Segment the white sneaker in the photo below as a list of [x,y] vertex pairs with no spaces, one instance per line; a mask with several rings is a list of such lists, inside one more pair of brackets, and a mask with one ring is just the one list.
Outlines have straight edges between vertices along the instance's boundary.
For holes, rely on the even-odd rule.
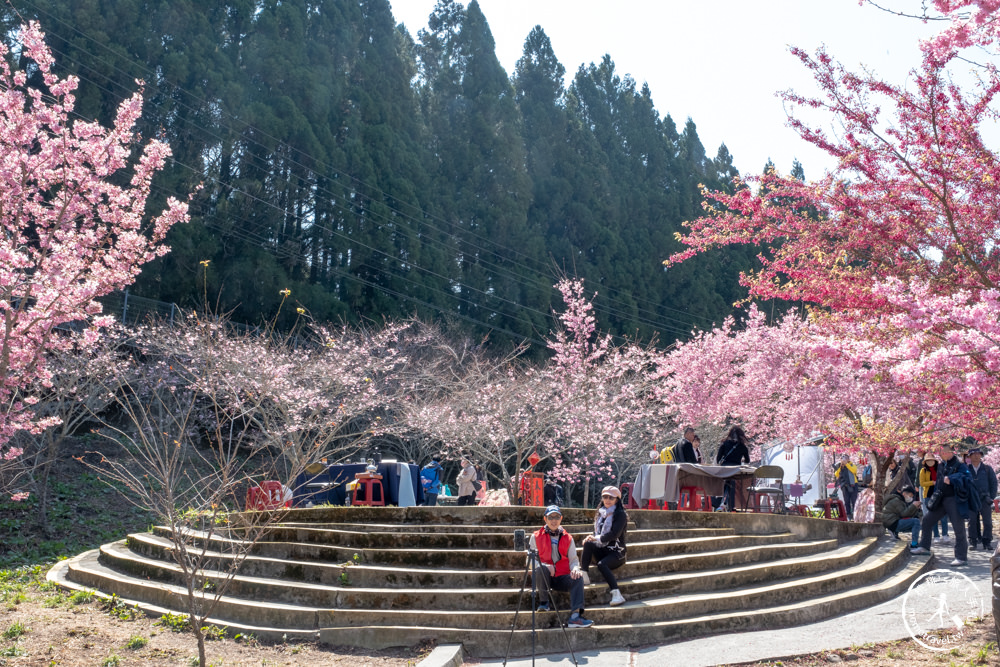
[[934,537],[932,541],[933,544],[938,545],[942,544],[943,540],[943,538],[939,537]]
[[949,535],[950,536],[944,536],[942,539],[942,543],[948,545],[953,545],[954,543],[954,539],[953,537]]
[[952,567],[956,567],[968,565],[966,560],[961,560],[956,558],[956,559],[951,562],[950,564]]
[[621,594],[619,589],[615,589],[611,591],[612,597],[610,602],[610,606],[617,606],[625,603],[625,599]]
[[931,553],[930,550],[918,546],[918,547],[910,549],[910,553],[915,555],[919,555]]
[[586,571],[581,570],[582,575],[582,579],[585,586],[591,585],[591,581],[588,572]]

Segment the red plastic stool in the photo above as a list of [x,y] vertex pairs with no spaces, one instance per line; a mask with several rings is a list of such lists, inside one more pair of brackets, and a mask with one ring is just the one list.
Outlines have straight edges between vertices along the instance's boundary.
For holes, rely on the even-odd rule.
[[287,508],[291,506],[291,499],[285,500],[285,487],[281,482],[273,480],[260,482],[259,486],[253,486],[249,488],[247,493],[246,508],[249,510],[268,510],[277,509],[283,507]]
[[818,508],[822,508],[824,513],[824,518],[829,519],[833,519],[847,522],[847,514],[845,506],[842,500],[829,498],[824,500],[817,500],[814,506]]
[[686,486],[681,488],[679,497],[678,510],[693,511],[701,511],[712,512],[711,499],[701,487]]
[[[366,476],[356,476],[357,484],[354,489],[351,502],[352,506],[385,506],[384,488],[381,482],[381,475]],[[364,499],[358,501],[358,490],[363,486],[364,488]],[[374,491],[377,485],[378,491],[378,500],[374,500]]]

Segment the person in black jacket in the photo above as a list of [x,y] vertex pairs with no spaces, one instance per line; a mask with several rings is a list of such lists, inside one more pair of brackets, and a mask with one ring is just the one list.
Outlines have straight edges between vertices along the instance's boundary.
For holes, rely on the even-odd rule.
[[678,440],[674,447],[674,463],[686,463],[697,464],[698,462],[693,443],[696,436],[695,431],[693,427],[688,426],[684,432],[684,436]]
[[982,462],[982,451],[978,448],[973,448],[968,451],[970,461],[969,470],[975,489],[978,493],[980,501],[980,508],[978,512],[970,513],[968,528],[969,541],[972,548],[981,543],[984,550],[988,551],[992,549],[992,518],[993,500],[997,495],[997,477],[991,466]]
[[[951,521],[955,539],[953,567],[967,565],[968,544],[965,521],[961,519],[955,488],[954,478],[963,476],[967,479],[971,479],[967,466],[956,456],[952,445],[946,444],[940,447],[941,462],[938,467],[934,490],[925,505],[921,528],[920,546],[910,552],[916,554],[925,554],[930,552],[932,528],[946,514]],[[925,506],[931,503],[935,495],[941,496],[932,509]]]
[[[731,428],[725,440],[720,444],[716,458],[717,465],[728,466],[737,466],[745,463],[749,464],[750,458],[745,431],[737,425]],[[733,511],[735,506],[735,481],[726,479],[724,486],[724,504],[729,511]]]
[[628,518],[622,502],[620,490],[614,486],[607,486],[602,491],[602,504],[595,516],[594,533],[584,538],[581,560],[581,569],[586,573],[592,560],[596,560],[598,568],[607,583],[611,596],[610,606],[617,606],[625,602],[612,571],[626,562],[626,538]]

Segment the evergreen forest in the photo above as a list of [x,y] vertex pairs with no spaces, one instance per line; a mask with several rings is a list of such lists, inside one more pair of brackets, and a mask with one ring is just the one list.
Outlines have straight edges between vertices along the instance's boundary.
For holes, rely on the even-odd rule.
[[[681,125],[655,108],[650,88],[618,73],[611,55],[568,72],[554,52],[541,25],[528,34],[514,72],[509,76],[497,59],[488,21],[476,1],[439,0],[426,27],[415,34],[395,22],[388,0],[12,0],[1,9],[7,36],[25,19],[40,22],[61,72],[78,76],[77,114],[111,125],[118,105],[144,81],[146,106],[140,131],[169,142],[175,157],[156,182],[150,210],[160,210],[166,197],[192,195],[192,223],[175,227],[168,238],[172,253],[148,266],[132,290],[140,295],[193,308],[206,298],[237,321],[256,323],[275,316],[287,287],[295,303],[320,321],[418,317],[443,320],[499,341],[541,340],[551,328],[551,310],[561,304],[553,283],[563,274],[584,278],[603,331],[665,344],[722,320],[745,295],[737,276],[756,262],[754,250],[740,247],[709,253],[665,270],[662,261],[680,248],[673,235],[702,210],[700,188],[725,189],[737,173],[725,144],[710,158],[690,118]],[[657,91],[668,99],[695,91]],[[280,312],[290,325],[295,307]]]

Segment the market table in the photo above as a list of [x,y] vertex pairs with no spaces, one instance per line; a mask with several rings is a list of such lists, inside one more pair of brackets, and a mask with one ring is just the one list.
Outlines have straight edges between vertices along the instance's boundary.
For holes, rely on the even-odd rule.
[[[315,475],[304,473],[298,477],[293,488],[295,499],[293,505],[299,507],[308,503],[319,504],[345,505],[347,497],[346,484],[355,481],[355,474],[368,472],[365,462],[354,464],[335,464],[327,466],[325,472]],[[387,504],[405,507],[419,504],[424,500],[419,478],[418,466],[394,462],[384,462],[377,465],[376,473],[382,476],[382,482]]]
[[736,481],[738,496],[742,497],[752,481],[756,468],[747,466],[718,466],[681,463],[673,464],[645,464],[641,466],[634,483],[633,489],[640,506],[650,500],[655,500],[674,503],[678,502],[681,488],[689,486],[700,487],[710,496],[722,496],[726,480]]

